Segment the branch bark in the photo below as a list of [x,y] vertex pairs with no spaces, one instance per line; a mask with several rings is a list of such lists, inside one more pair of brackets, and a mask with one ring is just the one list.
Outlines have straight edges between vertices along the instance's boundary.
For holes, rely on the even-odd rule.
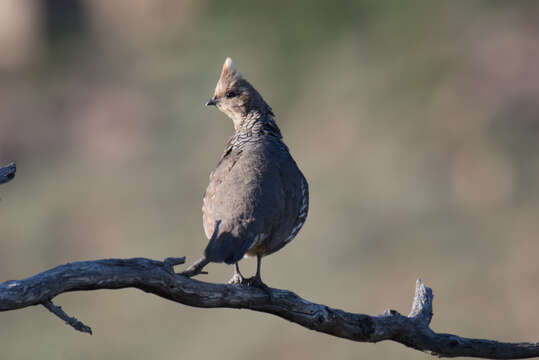
[[5,166],[1,167],[0,168],[0,184],[2,184],[6,183],[10,181],[15,177],[16,169],[16,164],[13,162]]
[[[429,326],[432,316],[433,291],[418,280],[411,312],[407,317],[394,310],[388,310],[379,316],[351,313],[307,301],[290,291],[271,288],[264,290],[243,285],[216,284],[199,281],[174,272],[173,267],[184,262],[185,258],[168,258],[164,262],[142,258],[128,259],[110,259],[67,263],[23,280],[11,280],[0,284],[0,311],[8,311],[35,305],[43,305],[71,325],[83,329],[85,325],[70,317],[50,302],[54,297],[65,292],[106,289],[136,288],[185,305],[204,308],[227,308],[246,309],[273,314],[312,330],[355,341],[376,343],[385,340],[392,340],[417,350],[442,357],[455,357],[462,356],[498,359],[511,359],[539,357],[539,343],[507,343],[490,340],[465,338],[455,335],[433,332]],[[87,332],[92,332],[88,326]]]

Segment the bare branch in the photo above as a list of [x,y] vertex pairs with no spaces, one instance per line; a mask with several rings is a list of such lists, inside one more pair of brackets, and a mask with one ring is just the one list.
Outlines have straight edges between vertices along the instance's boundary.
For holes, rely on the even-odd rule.
[[169,257],[165,259],[163,263],[168,268],[170,272],[174,272],[174,266],[177,265],[185,263],[185,257]]
[[41,304],[50,311],[75,329],[79,331],[87,333],[92,334],[91,328],[86,325],[75,318],[70,316],[64,312],[62,308],[53,304],[51,300],[47,300]]
[[246,309],[273,314],[312,330],[360,342],[377,342],[385,340],[392,340],[418,350],[442,357],[455,357],[462,356],[497,359],[511,359],[539,357],[539,343],[506,343],[489,340],[464,338],[456,335],[436,333],[429,328],[432,312],[432,291],[418,279],[412,310],[408,317],[391,310],[377,316],[351,313],[307,301],[290,291],[271,288],[264,290],[243,285],[216,284],[198,281],[175,273],[172,268],[175,264],[183,263],[184,258],[170,258],[162,262],[143,258],[129,259],[110,259],[68,263],[20,281],[8,281],[0,284],[0,311],[13,310],[33,305],[43,304],[49,308],[57,308],[49,302],[56,296],[64,292],[104,289],[136,288],[185,305],[204,308],[227,308]]
[[16,169],[16,164],[13,162],[3,167],[0,167],[0,184],[2,184],[6,183],[10,181],[15,177]]
[[180,273],[179,274],[187,277],[191,277],[195,276],[199,274],[207,274],[207,272],[202,271],[205,266],[209,264],[209,261],[204,257],[202,257],[194,263],[188,268]]

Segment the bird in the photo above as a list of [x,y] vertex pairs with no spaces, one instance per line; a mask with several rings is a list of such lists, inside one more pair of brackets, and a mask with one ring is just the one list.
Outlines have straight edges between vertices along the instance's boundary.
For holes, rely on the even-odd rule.
[[[204,105],[214,106],[230,118],[234,126],[234,133],[228,140],[216,167],[209,176],[209,182],[203,198],[203,225],[205,234],[209,241],[204,251],[205,262],[234,264],[234,273],[229,283],[265,286],[261,278],[261,259],[281,249],[295,238],[306,220],[309,208],[309,189],[307,181],[295,162],[283,140],[272,109],[258,92],[237,70],[232,59],[228,57],[225,61],[213,95]],[[240,271],[238,263],[243,257],[256,257],[257,261],[256,275],[250,278],[245,278]]]

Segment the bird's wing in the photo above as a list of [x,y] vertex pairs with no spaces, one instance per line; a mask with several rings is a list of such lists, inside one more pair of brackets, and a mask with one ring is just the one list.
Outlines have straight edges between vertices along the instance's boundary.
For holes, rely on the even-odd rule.
[[203,199],[202,211],[203,215],[203,225],[206,237],[210,239],[214,232],[216,224],[215,214],[214,207],[215,202],[214,199],[217,192],[223,180],[234,166],[242,154],[241,150],[232,151],[231,139],[230,138],[216,167],[210,174],[209,179],[209,183],[204,194]]
[[292,240],[298,233],[306,219],[309,205],[309,194],[307,182],[293,159],[289,153],[284,143],[280,153],[280,174],[281,184],[284,194],[285,203],[279,226],[275,228],[275,232],[267,245],[267,250],[266,254],[270,254],[280,249]]
[[[204,204],[204,223],[206,234],[211,239],[205,252],[206,256],[210,261],[232,263],[236,262],[242,258],[245,253],[257,240],[267,238],[281,219],[284,211],[285,203],[285,196],[280,179],[279,164],[264,147],[260,147],[237,154],[234,149],[218,166],[213,173],[206,194]],[[217,222],[219,222],[218,231],[214,234]]]

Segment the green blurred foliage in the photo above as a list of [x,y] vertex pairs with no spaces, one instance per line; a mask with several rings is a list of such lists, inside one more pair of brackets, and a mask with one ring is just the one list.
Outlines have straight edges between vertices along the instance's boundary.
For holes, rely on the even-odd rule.
[[[202,107],[213,90],[224,58],[229,55],[274,109],[286,141],[311,185],[311,211],[299,237],[282,251],[263,260],[263,277],[270,286],[290,289],[309,299],[350,311],[377,314],[390,307],[406,314],[411,303],[415,279],[420,276],[435,292],[434,330],[509,341],[536,341],[539,329],[535,308],[539,294],[537,256],[539,252],[539,82],[538,3],[530,1],[344,1],[250,2],[138,0],[86,1],[62,10],[46,1],[12,0],[0,2],[0,130],[0,161],[18,161],[18,178],[0,188],[1,249],[0,254],[0,281],[23,278],[65,262],[110,257],[198,257],[205,246],[200,209],[207,178],[232,130],[231,122],[215,110]],[[233,310],[204,310],[188,308],[133,290],[63,294],[56,302],[94,328],[93,337],[77,333],[39,307],[1,314],[0,342],[5,359],[122,359],[218,357],[227,359],[324,358],[425,358],[422,354],[394,343],[359,344],[314,333],[269,315]],[[207,281],[224,282],[231,276],[232,268],[212,263]],[[248,272],[255,269],[251,260],[241,264]]]

